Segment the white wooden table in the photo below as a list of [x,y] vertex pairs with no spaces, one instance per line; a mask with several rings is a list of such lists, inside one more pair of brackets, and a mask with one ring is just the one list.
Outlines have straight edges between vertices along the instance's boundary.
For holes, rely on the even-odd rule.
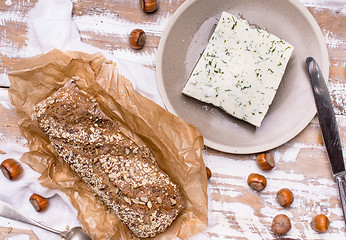
[[[210,239],[234,239],[239,240],[274,239],[270,229],[272,218],[279,213],[286,213],[291,219],[293,227],[287,236],[292,238],[337,240],[346,239],[346,231],[337,189],[332,177],[318,122],[316,117],[298,136],[284,145],[270,151],[276,159],[276,168],[267,173],[260,170],[254,162],[256,155],[237,155],[227,154],[205,148],[205,161],[213,173],[209,183],[209,227],[206,234]],[[130,59],[155,70],[155,61],[158,44],[164,28],[171,16],[185,0],[160,0],[160,9],[152,14],[145,14],[140,8],[137,0],[106,0],[100,1],[82,0],[74,0],[73,18],[79,29],[84,42],[109,51],[119,56]],[[346,140],[346,4],[346,0],[301,0],[315,18],[323,32],[329,53],[330,63],[329,87],[333,101],[344,149]],[[0,4],[0,84],[6,78],[16,59],[24,57],[23,50],[26,44],[27,23],[24,16],[35,6],[36,0],[2,0]],[[15,112],[0,105],[0,150],[2,144],[17,141],[22,138],[17,127]],[[141,28],[147,32],[147,42],[145,47],[137,52],[128,46],[128,32],[135,28]],[[268,185],[265,191],[259,193],[249,189],[246,183],[247,175],[252,172],[263,173],[268,179]],[[331,221],[331,226],[327,233],[317,234],[310,227],[311,218],[318,213],[325,213]],[[295,196],[295,201],[289,209],[282,209],[275,200],[276,191],[283,187],[290,187]],[[17,239],[16,236],[24,236],[32,240],[38,238],[29,230],[0,228],[0,239]]]

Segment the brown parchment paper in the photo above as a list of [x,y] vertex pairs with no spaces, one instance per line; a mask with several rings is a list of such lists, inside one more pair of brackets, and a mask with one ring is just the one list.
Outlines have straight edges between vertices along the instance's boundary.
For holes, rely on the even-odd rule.
[[114,213],[107,211],[104,205],[98,203],[86,184],[79,179],[57,155],[46,137],[31,118],[34,105],[46,98],[72,78],[74,78],[77,86],[100,104],[101,108],[109,117],[120,122],[129,135],[135,133],[137,141],[142,141],[151,149],[159,164],[160,168],[168,174],[180,187],[187,201],[187,206],[166,232],[157,235],[154,239],[186,239],[202,231],[207,227],[208,219],[207,181],[205,167],[202,156],[203,139],[198,129],[185,121],[171,114],[156,104],[144,97],[134,90],[130,82],[118,73],[115,64],[109,62],[100,54],[88,54],[80,52],[68,52],[64,53],[58,50],[54,50],[46,54],[20,60],[9,75],[10,83],[9,96],[17,111],[20,131],[28,141],[30,151],[24,154],[20,160],[28,165],[41,174],[39,181],[43,186],[53,189],[59,189],[67,195],[73,205],[78,211],[78,219],[88,233],[95,239],[136,239]]

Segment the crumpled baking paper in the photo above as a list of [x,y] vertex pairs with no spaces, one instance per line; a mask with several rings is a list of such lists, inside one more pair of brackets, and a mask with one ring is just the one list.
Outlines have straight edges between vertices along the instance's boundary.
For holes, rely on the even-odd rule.
[[100,204],[88,189],[87,185],[78,178],[63,161],[59,158],[47,139],[31,118],[34,106],[47,97],[72,78],[76,79],[77,86],[98,102],[105,113],[112,119],[121,123],[126,130],[135,133],[151,149],[159,164],[160,168],[168,174],[180,187],[187,201],[187,207],[178,217],[167,231],[158,235],[153,239],[173,239],[177,237],[186,239],[202,231],[207,227],[208,217],[207,181],[204,163],[202,157],[203,139],[198,129],[180,118],[172,114],[134,90],[130,82],[124,77],[119,74],[115,64],[106,60],[102,54],[90,54],[69,51],[65,53],[58,50],[53,50],[49,53],[18,61],[17,65],[9,75],[10,83],[9,96],[17,111],[20,131],[28,141],[30,152],[24,154],[20,160],[28,165],[41,174],[39,180],[43,186],[53,189],[59,189],[67,195],[73,205],[78,211],[78,219],[93,239],[136,239],[114,213],[107,211],[104,205]]

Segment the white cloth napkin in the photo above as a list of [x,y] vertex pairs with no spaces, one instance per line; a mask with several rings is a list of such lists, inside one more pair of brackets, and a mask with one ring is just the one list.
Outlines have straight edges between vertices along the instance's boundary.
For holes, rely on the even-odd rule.
[[[64,51],[68,50],[81,51],[89,53],[102,52],[108,60],[112,60],[117,63],[120,73],[131,81],[135,89],[143,95],[162,106],[163,104],[159,94],[154,71],[138,64],[121,59],[119,59],[106,51],[81,42],[80,36],[76,25],[72,19],[72,10],[73,6],[71,0],[40,0],[28,15],[27,20],[28,24],[27,45],[25,52],[26,57],[49,52],[51,50],[56,48]],[[77,218],[77,213],[62,192],[50,190],[41,186],[38,181],[39,174],[34,171],[23,163],[24,173],[21,178],[15,181],[9,181],[0,173],[0,200],[8,204],[27,216],[53,228],[60,230],[66,230],[67,226],[71,227],[79,225]],[[32,226],[0,217],[0,226],[5,227],[32,229],[40,240],[57,240],[62,238],[59,236]],[[1,144],[0,149],[6,151],[8,154],[0,155],[0,162],[9,157],[19,159],[28,149],[24,147],[25,141],[19,141],[21,142]],[[29,198],[33,192],[46,197],[50,197],[50,206],[45,212],[37,213],[33,208],[29,202]],[[0,95],[0,105],[11,108],[6,90],[1,90]],[[23,239],[28,239],[28,237],[23,235],[19,240]],[[0,138],[6,138],[6,136],[0,136]]]
[[131,81],[135,89],[143,95],[160,105],[163,106],[156,82],[155,72],[152,70],[134,62],[130,62],[124,59],[120,59],[106,51],[92,46],[82,42],[81,41],[77,26],[72,19],[72,10],[73,6],[71,0],[40,0],[28,16],[28,25],[29,29],[28,34],[28,47],[26,50],[26,56],[32,56],[43,53],[46,53],[56,48],[64,51],[68,50],[79,51],[90,53],[102,52],[107,59],[115,61],[121,74]]

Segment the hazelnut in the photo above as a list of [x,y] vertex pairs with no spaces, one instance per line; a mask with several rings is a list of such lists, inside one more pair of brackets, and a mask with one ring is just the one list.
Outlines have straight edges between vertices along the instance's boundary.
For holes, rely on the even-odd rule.
[[314,216],[311,222],[311,227],[316,231],[322,233],[327,231],[329,227],[330,223],[330,222],[327,216],[323,214],[319,214],[319,215]]
[[212,175],[212,174],[211,170],[207,167],[206,168],[206,172],[208,181],[211,177]]
[[48,199],[37,194],[32,194],[30,198],[29,197],[29,201],[37,212],[40,212],[45,210],[48,206]]
[[20,163],[17,161],[11,158],[8,158],[2,162],[0,168],[6,178],[10,180],[14,180],[16,179],[22,174],[23,170],[23,169]]
[[257,191],[261,191],[266,187],[267,183],[267,182],[266,178],[262,175],[255,173],[251,173],[248,177],[247,182],[250,187]]
[[259,167],[263,170],[270,170],[274,168],[275,167],[275,163],[274,158],[270,153],[260,153],[256,158],[256,162]]
[[156,11],[158,8],[158,0],[139,0],[140,2],[141,8],[144,12],[149,13]]
[[290,230],[292,226],[289,218],[284,214],[278,214],[278,215],[274,217],[272,224],[272,230],[275,234],[280,235],[278,236],[284,235]]
[[146,35],[144,31],[140,29],[134,29],[130,34],[129,39],[129,43],[132,48],[137,50],[143,48],[144,45],[146,40]]
[[280,189],[277,193],[277,199],[279,203],[282,207],[289,207],[292,203],[294,201],[294,197],[292,192],[291,190],[287,188],[282,188],[284,189]]

